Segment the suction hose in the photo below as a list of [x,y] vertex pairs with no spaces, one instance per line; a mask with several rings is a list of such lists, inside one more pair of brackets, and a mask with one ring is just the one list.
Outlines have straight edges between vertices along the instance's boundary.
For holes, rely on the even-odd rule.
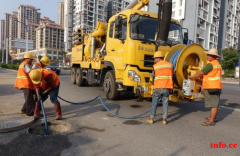
[[61,100],[66,102],[70,104],[76,105],[80,105],[87,104],[94,101],[99,98],[100,101],[103,106],[108,112],[117,117],[125,119],[133,119],[138,118],[148,113],[151,109],[150,107],[148,110],[147,110],[143,112],[138,115],[134,116],[125,116],[119,115],[113,112],[108,108],[107,107],[105,103],[104,103],[102,98],[100,97],[102,96],[98,96],[90,100],[81,102],[72,102],[64,99],[59,96],[58,95],[59,100],[60,98]]

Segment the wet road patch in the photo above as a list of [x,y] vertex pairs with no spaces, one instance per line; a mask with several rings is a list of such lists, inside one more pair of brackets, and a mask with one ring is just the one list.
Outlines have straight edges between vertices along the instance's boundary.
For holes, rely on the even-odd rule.
[[123,122],[123,124],[130,125],[141,125],[143,123],[141,121],[135,120],[127,120]]

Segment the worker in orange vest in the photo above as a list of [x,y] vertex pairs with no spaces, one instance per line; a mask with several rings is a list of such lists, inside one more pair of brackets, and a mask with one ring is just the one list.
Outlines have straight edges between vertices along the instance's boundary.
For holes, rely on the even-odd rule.
[[217,49],[211,49],[207,52],[205,51],[207,54],[207,59],[209,62],[202,70],[197,72],[195,75],[187,77],[190,79],[193,79],[198,77],[202,77],[203,75],[203,81],[202,86],[204,90],[205,100],[205,107],[210,108],[211,108],[210,117],[206,117],[207,121],[202,123],[203,126],[213,126],[217,120],[216,118],[218,110],[220,98],[220,94],[222,89],[222,84],[221,80],[222,74],[222,69],[221,65],[218,61],[217,58],[219,57]]
[[[56,114],[56,118],[54,119],[58,120],[62,119],[61,107],[59,102],[57,98],[58,98],[58,94],[60,85],[60,80],[56,73],[49,69],[45,69],[44,67],[48,65],[49,65],[50,61],[48,57],[44,56],[43,56],[41,60],[40,59],[41,68],[35,69],[31,71],[30,76],[30,77],[32,81],[35,85],[36,92],[38,99],[38,101],[42,100],[44,102],[48,97],[49,94],[51,102],[54,104]],[[37,102],[34,113],[34,118],[37,119],[39,118],[40,112],[40,104],[41,103]]]
[[154,124],[154,120],[153,120],[156,114],[157,107],[157,103],[161,100],[162,100],[163,119],[163,123],[165,126],[168,122],[167,121],[168,110],[169,94],[170,90],[174,89],[173,88],[173,83],[172,79],[173,73],[173,67],[171,63],[166,61],[164,61],[164,53],[160,51],[155,52],[153,59],[154,58],[155,65],[153,66],[154,70],[154,76],[155,74],[154,83],[154,89],[152,99],[152,104],[150,118],[146,121],[150,124]]
[[15,83],[14,88],[22,90],[24,95],[25,101],[25,102],[20,112],[18,113],[22,114],[26,114],[26,116],[33,116],[34,112],[34,96],[33,98],[34,90],[34,86],[32,82],[29,77],[29,73],[31,70],[31,66],[33,59],[34,61],[34,57],[32,54],[28,53],[27,52],[24,56],[24,60],[20,65],[18,70],[17,77]]

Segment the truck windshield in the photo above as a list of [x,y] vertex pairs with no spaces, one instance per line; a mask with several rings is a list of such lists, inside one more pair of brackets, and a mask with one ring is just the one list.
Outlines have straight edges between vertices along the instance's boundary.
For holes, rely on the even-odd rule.
[[[138,20],[130,25],[131,29],[130,35],[132,39],[139,40],[141,40],[153,42],[155,41],[155,36],[157,33],[157,19],[145,16],[140,16]],[[175,44],[182,44],[183,41],[182,34],[181,26],[171,23],[170,26],[169,34],[167,43],[170,45]]]

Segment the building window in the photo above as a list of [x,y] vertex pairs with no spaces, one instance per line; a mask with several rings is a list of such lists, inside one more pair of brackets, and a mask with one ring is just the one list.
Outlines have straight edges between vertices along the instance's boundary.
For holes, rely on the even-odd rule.
[[182,0],[179,1],[179,6],[182,6]]
[[176,6],[176,2],[173,2],[172,4],[172,8],[175,8]]
[[179,12],[179,16],[183,15],[182,14],[182,10],[180,8]]
[[172,16],[174,19],[175,15],[175,11],[172,12]]

